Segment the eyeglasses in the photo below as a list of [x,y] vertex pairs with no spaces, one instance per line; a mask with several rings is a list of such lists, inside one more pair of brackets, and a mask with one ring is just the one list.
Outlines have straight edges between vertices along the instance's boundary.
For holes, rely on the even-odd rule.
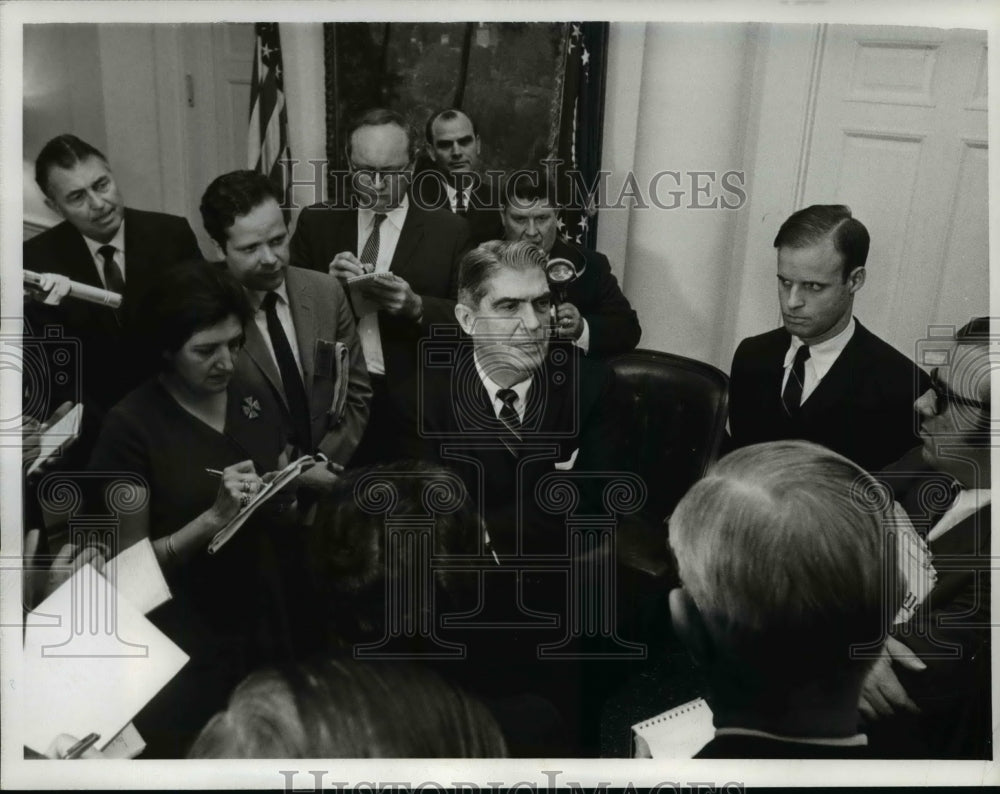
[[399,179],[408,175],[410,170],[410,163],[392,168],[384,168],[378,169],[371,167],[356,164],[352,162],[350,164],[352,173],[360,180],[369,183],[374,183],[379,179],[386,180]]
[[990,403],[961,396],[952,391],[949,386],[940,379],[938,368],[934,368],[931,373],[931,381],[930,386],[935,395],[935,413],[939,414],[946,410],[949,404],[953,404],[976,408],[985,411],[990,411]]

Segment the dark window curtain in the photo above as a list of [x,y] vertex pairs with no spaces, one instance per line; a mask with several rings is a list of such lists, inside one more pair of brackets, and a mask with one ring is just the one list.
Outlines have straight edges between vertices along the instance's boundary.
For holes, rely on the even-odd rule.
[[[483,169],[508,170],[539,167],[542,160],[562,159],[560,197],[565,196],[564,234],[582,244],[592,246],[596,233],[596,216],[587,213],[578,190],[568,191],[568,168],[580,171],[575,185],[593,186],[600,168],[607,47],[609,23],[469,23],[325,23],[327,151],[331,172],[346,170],[345,131],[352,116],[366,109],[379,106],[394,108],[407,118],[422,142],[426,119],[437,107],[452,106],[463,108],[476,120],[483,142]],[[429,165],[418,160],[418,170]]]

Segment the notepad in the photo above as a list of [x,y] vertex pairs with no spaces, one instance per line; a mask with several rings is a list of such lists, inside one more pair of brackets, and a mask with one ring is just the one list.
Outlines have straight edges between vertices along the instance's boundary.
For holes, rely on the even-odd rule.
[[43,754],[59,733],[80,737],[96,731],[102,737],[99,750],[108,745],[190,658],[155,626],[90,565],[85,565],[36,608],[36,612],[58,618],[58,625],[28,625],[25,632],[24,659],[23,741],[28,748]]
[[242,508],[231,521],[214,535],[208,547],[208,552],[212,555],[230,540],[256,510],[309,467],[315,464],[315,459],[310,455],[306,455],[292,462],[278,473],[275,478],[265,485],[246,506]]
[[26,472],[26,476],[30,476],[45,462],[60,450],[68,446],[79,436],[83,410],[83,403],[77,403],[71,410],[43,433],[39,439],[39,453]]
[[633,736],[633,758],[693,758],[714,736],[713,714],[705,699],[699,698],[632,726]]
[[389,271],[374,272],[352,277],[346,280],[346,287],[355,315],[359,318],[379,310],[379,304],[369,299],[357,288],[376,280],[392,280],[397,277]]

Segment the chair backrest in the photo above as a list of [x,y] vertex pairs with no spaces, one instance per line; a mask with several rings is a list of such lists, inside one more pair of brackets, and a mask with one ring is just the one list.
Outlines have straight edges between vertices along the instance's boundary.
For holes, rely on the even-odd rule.
[[728,409],[728,376],[720,370],[704,362],[664,352],[639,349],[611,360],[618,382],[624,385],[623,399],[630,400],[631,408],[622,419],[627,448],[625,452],[625,468],[642,477],[647,487],[647,503],[641,514],[648,519],[659,522],[669,516],[680,499],[716,457],[725,432]]

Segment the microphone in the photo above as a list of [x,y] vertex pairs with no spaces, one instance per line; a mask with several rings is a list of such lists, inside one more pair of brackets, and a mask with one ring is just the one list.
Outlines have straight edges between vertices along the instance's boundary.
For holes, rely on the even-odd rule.
[[[70,281],[70,288],[67,296],[88,302],[107,306],[113,309],[118,309],[122,302],[122,294],[74,281]],[[24,284],[34,287],[41,287],[42,277],[38,273],[24,270],[23,275]]]

